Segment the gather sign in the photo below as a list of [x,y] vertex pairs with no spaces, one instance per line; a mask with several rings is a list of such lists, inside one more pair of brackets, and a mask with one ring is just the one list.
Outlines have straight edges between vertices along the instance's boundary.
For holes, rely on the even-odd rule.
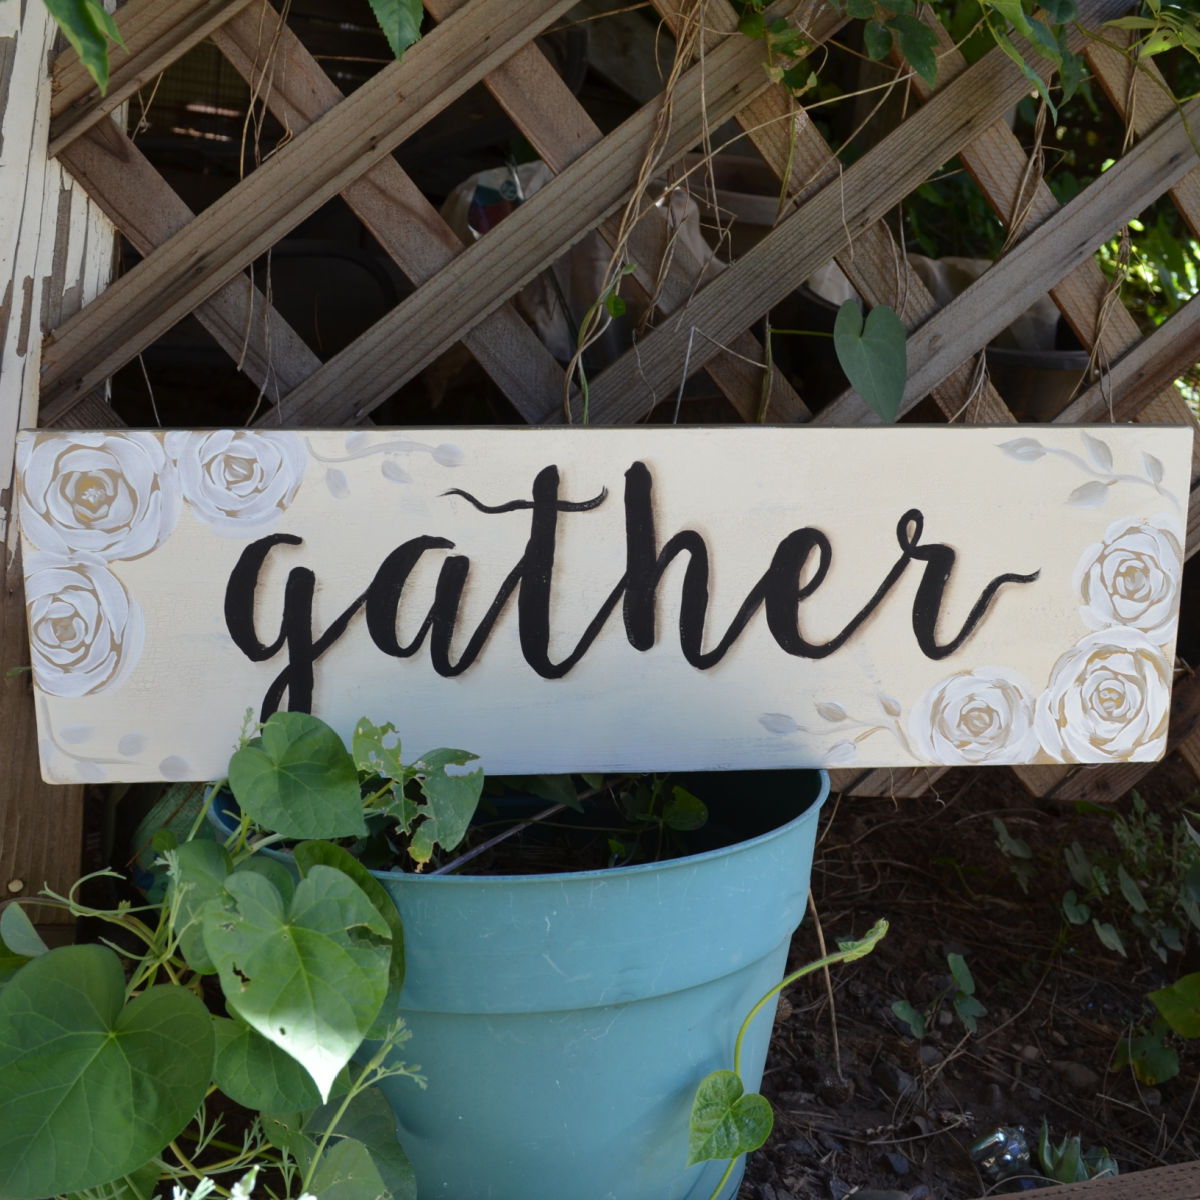
[[246,724],[281,708],[315,712],[348,735],[359,717],[395,724],[412,753],[447,744],[479,754],[489,772],[699,769],[1149,760],[1165,750],[1192,440],[1185,427],[820,429],[793,427],[26,432],[18,443],[19,512],[43,773],[49,781],[219,778]]

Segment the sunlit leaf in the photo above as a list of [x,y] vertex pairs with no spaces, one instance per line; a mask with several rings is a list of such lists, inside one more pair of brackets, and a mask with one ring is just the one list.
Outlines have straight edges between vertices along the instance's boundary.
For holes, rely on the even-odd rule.
[[759,1148],[769,1136],[773,1123],[773,1114],[769,1102],[758,1093],[744,1094],[744,1084],[734,1071],[720,1070],[709,1074],[700,1084],[693,1102],[690,1120],[688,1166],[704,1161],[731,1159]]
[[320,719],[301,712],[275,712],[264,724],[260,735],[233,753],[229,769],[230,786],[241,808],[258,824],[288,837],[316,839],[366,834],[358,776],[353,758],[336,732]]
[[218,970],[227,1005],[240,1018],[304,1065],[325,1098],[336,1076],[361,1043],[387,995],[390,952],[390,929],[363,891],[338,869],[316,864],[300,882],[289,906],[270,882],[255,873],[236,872],[226,881],[226,904],[211,903],[203,917],[205,945]]
[[99,945],[59,947],[31,960],[0,993],[0,1194],[9,1200],[55,1196],[99,1185],[138,1170],[186,1126],[202,1100],[209,1083],[213,1053],[211,1018],[198,996],[184,987],[154,986],[125,1004],[125,977],[115,952]]

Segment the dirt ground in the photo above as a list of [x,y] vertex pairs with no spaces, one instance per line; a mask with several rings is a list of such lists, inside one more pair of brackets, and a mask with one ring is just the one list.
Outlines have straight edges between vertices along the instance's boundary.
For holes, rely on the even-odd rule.
[[[1179,1076],[1154,1086],[1139,1082],[1130,1066],[1118,1066],[1118,1045],[1154,1014],[1146,994],[1200,968],[1200,934],[1193,928],[1164,964],[1130,923],[1131,911],[1119,895],[1093,904],[1093,911],[1122,932],[1126,958],[1104,947],[1090,925],[1073,926],[1064,918],[1060,898],[1074,886],[1062,852],[1077,841],[1093,863],[1122,861],[1112,816],[1031,799],[1007,770],[983,768],[942,775],[935,792],[916,801],[832,796],[826,808],[811,884],[825,942],[863,935],[878,917],[887,917],[891,932],[869,957],[831,970],[828,987],[820,973],[798,981],[781,1001],[762,1090],[776,1109],[775,1128],[766,1146],[750,1156],[738,1200],[966,1200],[1020,1187],[982,1179],[967,1151],[999,1126],[1023,1126],[1034,1144],[1044,1119],[1055,1142],[1077,1134],[1084,1149],[1107,1148],[1123,1173],[1200,1158],[1200,1042],[1171,1042],[1181,1057]],[[1197,780],[1175,755],[1144,778],[1138,790],[1168,831],[1185,811],[1200,811]],[[948,954],[962,954],[986,1011],[970,1034],[956,1013]],[[1028,894],[1022,890],[997,842],[996,817],[1030,848]],[[810,914],[792,942],[793,968],[820,956],[816,925]],[[927,1019],[927,1033],[917,1040],[891,1010],[904,999]],[[1129,819],[1133,807],[1127,795],[1114,808]],[[1141,889],[1153,891],[1154,879],[1141,878]]]

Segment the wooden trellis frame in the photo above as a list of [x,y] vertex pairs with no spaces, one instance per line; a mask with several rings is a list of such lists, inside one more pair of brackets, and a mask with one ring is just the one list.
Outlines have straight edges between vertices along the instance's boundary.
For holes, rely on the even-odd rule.
[[[510,301],[522,286],[593,229],[615,242],[618,213],[629,203],[664,107],[661,95],[605,136],[532,40],[569,9],[571,0],[430,0],[436,29],[346,99],[265,0],[130,0],[118,12],[126,49],[115,52],[110,93],[101,99],[72,51],[55,63],[50,149],[145,258],[86,307],[48,331],[43,350],[41,422],[67,428],[122,424],[96,389],[185,314],[194,313],[274,406],[263,420],[292,425],[356,424],[457,340],[463,343],[527,422],[557,422],[581,416],[581,399]],[[910,81],[922,101],[901,124],[844,171],[806,113],[766,76],[761,43],[736,35],[736,17],[726,0],[706,0],[696,59],[677,80],[655,168],[664,172],[698,144],[704,130],[734,118],[780,183],[785,202],[773,230],[703,287],[694,285],[699,265],[676,246],[673,268],[659,279],[667,232],[648,206],[628,245],[636,285],[656,299],[658,322],[639,344],[590,381],[587,415],[594,424],[636,421],[703,367],[743,420],[848,424],[874,419],[851,392],[814,414],[780,372],[764,372],[765,351],[752,326],[802,280],[834,258],[869,304],[891,303],[911,330],[906,408],[930,394],[947,420],[1012,424],[1016,419],[989,382],[975,379],[977,354],[1033,299],[1049,291],[1078,337],[1109,368],[1056,419],[1196,422],[1171,382],[1200,357],[1200,298],[1144,339],[1121,304],[1104,305],[1109,288],[1092,254],[1126,220],[1168,191],[1193,233],[1200,235],[1200,170],[1185,121],[1152,85],[1132,87],[1130,61],[1099,42],[1073,34],[1111,102],[1137,134],[1129,151],[1073,203],[1061,210],[1043,183],[1026,189],[1027,157],[1002,117],[1029,89],[1020,71],[997,49],[968,68],[941,28],[937,88]],[[292,134],[291,140],[201,214],[195,216],[107,114],[205,37],[211,39]],[[323,363],[250,283],[246,267],[320,205],[340,194],[415,286],[410,296],[342,352]],[[484,238],[465,247],[393,158],[390,151],[478,81],[483,83],[553,171],[554,179]],[[1003,223],[1021,212],[1020,238],[963,296],[941,309],[907,263],[882,218],[953,155],[961,155]],[[1120,795],[1147,769],[1126,764],[1107,769],[1017,768],[1023,784],[1036,796]],[[927,790],[939,772],[847,771],[835,771],[835,786],[853,793],[911,795]],[[1200,773],[1200,687],[1193,675],[1178,681],[1171,742]],[[817,43],[835,34],[841,18],[821,0],[801,0],[790,19]],[[1130,0],[1084,0],[1083,25],[1092,27],[1129,9]],[[1200,548],[1200,439],[1188,523],[1188,555]],[[678,30],[697,17],[695,3],[653,0],[664,21]],[[1199,128],[1200,106],[1185,115]]]

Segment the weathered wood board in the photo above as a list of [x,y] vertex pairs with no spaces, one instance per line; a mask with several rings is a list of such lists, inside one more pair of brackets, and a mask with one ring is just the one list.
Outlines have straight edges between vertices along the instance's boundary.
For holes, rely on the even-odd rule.
[[1150,761],[1163,753],[1167,731],[1191,453],[1190,429],[1144,426],[1073,427],[431,429],[334,431],[27,432],[18,447],[20,513],[43,770],[51,781],[219,777],[251,711],[309,707],[347,735],[360,716],[395,724],[413,753],[448,744],[480,754],[489,772],[753,767]]

